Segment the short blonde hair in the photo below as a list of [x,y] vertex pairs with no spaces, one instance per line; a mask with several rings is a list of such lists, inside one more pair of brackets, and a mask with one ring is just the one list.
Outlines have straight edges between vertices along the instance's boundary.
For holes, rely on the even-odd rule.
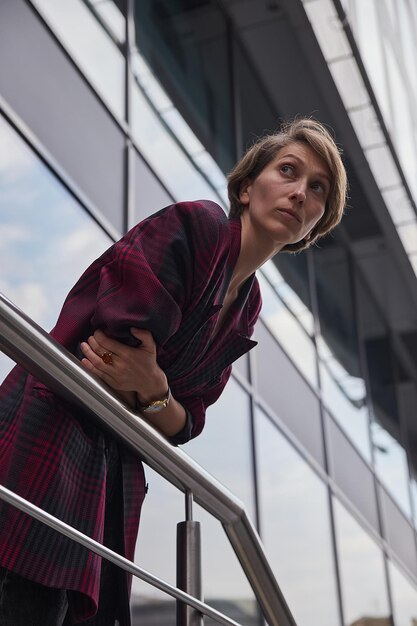
[[280,150],[292,143],[298,142],[308,144],[325,162],[331,174],[331,184],[324,214],[311,232],[308,240],[304,239],[299,242],[284,246],[282,251],[295,252],[308,248],[320,238],[331,231],[341,220],[347,200],[347,177],[345,168],[341,158],[341,153],[334,140],[323,124],[311,118],[299,118],[283,124],[279,132],[262,137],[249,149],[235,166],[228,176],[228,193],[230,204],[229,217],[237,217],[241,215],[244,209],[239,198],[242,183],[247,179],[255,180],[261,172],[277,155]]

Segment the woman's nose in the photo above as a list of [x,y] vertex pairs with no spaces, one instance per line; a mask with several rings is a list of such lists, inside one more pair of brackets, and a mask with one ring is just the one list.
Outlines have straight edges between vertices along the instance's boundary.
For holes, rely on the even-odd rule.
[[291,199],[294,200],[299,203],[304,203],[305,199],[306,199],[306,195],[304,186],[300,184],[293,190],[290,196]]

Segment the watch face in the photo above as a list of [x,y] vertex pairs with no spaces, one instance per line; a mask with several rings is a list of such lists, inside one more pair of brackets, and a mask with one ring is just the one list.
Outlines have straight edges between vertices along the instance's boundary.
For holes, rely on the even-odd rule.
[[160,411],[165,408],[168,404],[168,400],[163,400],[165,401],[158,401],[147,407],[141,410],[145,413],[156,413]]

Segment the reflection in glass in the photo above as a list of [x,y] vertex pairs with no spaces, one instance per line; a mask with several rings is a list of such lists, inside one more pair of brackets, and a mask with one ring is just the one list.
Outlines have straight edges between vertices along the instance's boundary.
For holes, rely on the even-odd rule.
[[393,612],[395,626],[415,626],[417,623],[417,589],[415,585],[412,585],[406,577],[392,561],[389,561],[389,574],[393,606]]
[[391,495],[401,507],[404,512],[409,516],[411,515],[410,499],[408,489],[408,469],[406,453],[403,447],[397,440],[378,420],[380,417],[371,421],[371,429],[372,443],[375,455],[375,464],[377,473],[381,478],[388,489]]
[[[256,599],[238,560],[220,523],[200,507],[196,506],[195,517],[201,524],[202,548],[202,575],[204,595],[206,602],[236,621],[243,626],[259,626],[259,620]],[[218,623],[205,617],[204,626],[214,626]]]
[[346,434],[362,454],[366,460],[371,461],[368,421],[368,412],[365,402],[365,388],[363,379],[349,375],[334,355],[322,337],[317,337],[320,373],[320,380],[323,402]]
[[[417,191],[416,175],[417,167],[417,134],[411,131],[416,126],[415,117],[417,90],[417,75],[415,71],[416,43],[415,33],[417,24],[415,3],[407,0],[351,0],[347,5],[347,10],[357,43],[386,125],[390,133],[409,184],[416,197]],[[369,154],[376,178],[384,185],[388,184],[387,175],[396,168],[380,153],[373,154]]]
[[409,86],[404,80],[403,73],[400,68],[397,60],[397,56],[392,46],[397,44],[398,42],[393,43],[386,41],[385,50],[391,92],[396,95],[392,100],[392,106],[394,122],[394,131],[392,134],[393,141],[398,153],[402,167],[412,189],[415,198],[417,198],[416,176],[417,174],[417,155],[416,146],[413,133],[409,131],[413,128],[414,121],[410,107],[413,106],[410,102]]
[[350,626],[357,623],[370,624],[374,623],[379,624],[378,618],[387,618],[390,612],[387,594],[382,551],[372,540],[341,504],[334,498],[334,507],[336,535],[344,613],[345,626]]
[[417,253],[417,222],[415,218],[409,222],[402,225],[397,228],[398,233],[401,240],[403,244],[404,248],[407,253],[412,255]]
[[[124,118],[124,80],[125,62],[120,48],[124,41],[124,18],[113,1],[105,0],[104,7],[95,2],[88,3],[81,0],[61,0],[55,3],[48,0],[33,0],[33,4],[37,7],[46,20],[77,62],[82,70],[118,118]],[[92,6],[92,11],[88,9],[88,4]]]
[[252,145],[257,138],[268,132],[273,132],[279,127],[279,112],[267,96],[259,76],[249,59],[244,47],[237,38],[233,38],[234,76],[236,87],[236,97],[239,109],[239,130],[242,136],[237,139],[242,144],[239,148],[239,152],[243,152],[247,148]]
[[222,395],[216,403],[208,408],[206,418],[206,424],[202,435],[189,442],[186,447],[186,452],[238,497],[245,505],[251,519],[255,520],[255,508],[253,488],[252,449],[251,443],[250,412],[249,397],[235,380],[230,379]]
[[417,74],[415,71],[415,60],[417,53],[417,47],[415,34],[417,26],[417,13],[414,6],[414,16],[411,3],[406,2],[397,2],[397,9],[401,36],[398,42],[401,46],[404,61],[407,72],[407,77],[410,81],[410,85],[415,99],[417,96]]
[[212,199],[221,204],[225,194],[226,180],[214,161],[185,122],[151,72],[145,60],[137,50],[133,54],[133,68],[135,79],[132,97],[132,130],[137,144],[143,154],[175,199],[180,200],[190,200],[202,198]]
[[[361,334],[369,378],[369,387],[368,391],[372,405],[371,438],[376,469],[378,475],[390,492],[392,496],[405,512],[410,516],[410,504],[408,488],[408,473],[406,453],[402,441],[400,416],[397,398],[398,391],[397,386],[405,377],[405,373],[402,369],[396,354],[393,349],[387,327],[364,284],[358,279],[358,296],[359,318],[361,325]],[[381,275],[381,280],[385,280],[385,276]]]
[[311,309],[309,293],[307,259],[307,255],[290,255],[280,254],[263,266],[261,271],[258,275],[261,285],[263,301],[262,316],[271,331],[276,337],[291,359],[314,388],[318,388],[316,353],[313,341],[314,333],[314,321]]
[[413,515],[414,527],[417,528],[417,481],[415,476],[412,476],[410,480],[410,487],[413,506]]
[[327,492],[326,487],[259,408],[256,412],[256,453],[258,472],[261,525],[261,534],[269,560],[298,626],[311,626],[315,624],[322,626],[335,626],[339,622]]
[[[0,117],[0,233],[2,244],[0,248],[0,291],[43,327],[49,330],[54,323],[68,291],[90,262],[100,255],[111,242],[106,235],[61,185],[47,168],[32,152],[27,145],[7,123],[4,118]],[[1,355],[0,368],[0,380],[10,368],[11,362]]]
[[153,71],[159,76],[165,89],[178,108],[186,117],[187,121],[223,171],[229,171],[235,160],[235,148],[231,83],[232,79],[230,68],[229,34],[226,19],[216,3],[210,2],[189,3],[184,0],[161,0],[157,3],[150,0],[135,0],[135,13],[137,44]]
[[405,191],[404,186],[397,187],[399,188],[384,191],[383,194],[384,199],[393,221],[396,226],[411,221],[415,218],[415,213],[408,196]]
[[[290,285],[284,278],[277,266],[279,262],[275,258],[275,262],[271,261],[262,266],[262,273],[267,277],[268,281],[288,309],[298,321],[301,326],[305,329],[306,333],[312,337],[314,334],[314,319],[312,314],[306,303],[302,298],[295,290],[295,286]],[[302,296],[306,295],[304,288]],[[310,299],[306,298],[308,304]],[[290,275],[288,280],[291,280]],[[307,280],[307,275],[304,279]]]
[[343,247],[334,240],[330,243],[326,243],[318,250],[314,250],[315,276],[321,336],[317,338],[317,344],[319,359],[320,379],[323,402],[367,460],[371,459],[370,450],[368,420],[368,412],[366,404],[366,390],[361,370],[356,323],[356,314],[354,309],[352,287],[352,274],[353,268]]
[[385,121],[389,123],[390,111],[390,104],[386,79],[382,40],[379,21],[377,1],[373,0],[359,0],[354,3],[354,9],[353,14],[355,18],[353,22],[354,30],[363,60],[367,69],[367,73],[377,96],[380,105],[384,115]]
[[261,288],[263,305],[262,308],[262,317],[269,329],[277,339],[284,349],[290,358],[296,365],[313,387],[317,388],[316,352],[311,338],[300,324],[296,316],[291,312],[278,295],[276,291],[259,271],[258,278]]

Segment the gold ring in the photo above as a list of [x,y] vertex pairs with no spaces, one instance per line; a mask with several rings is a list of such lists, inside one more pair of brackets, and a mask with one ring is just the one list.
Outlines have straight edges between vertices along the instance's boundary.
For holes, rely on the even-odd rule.
[[113,356],[112,352],[106,351],[101,356],[101,358],[105,364],[112,365],[113,363],[113,361],[112,356]]

